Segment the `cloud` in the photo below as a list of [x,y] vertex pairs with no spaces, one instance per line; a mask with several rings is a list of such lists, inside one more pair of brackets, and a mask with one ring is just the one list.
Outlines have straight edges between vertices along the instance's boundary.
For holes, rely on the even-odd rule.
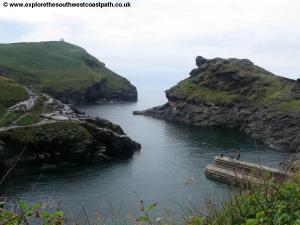
[[26,24],[14,22],[15,21],[5,20],[0,20],[0,29],[1,33],[0,38],[0,43],[2,42],[6,42],[8,39],[11,42],[17,41],[19,37],[19,34],[23,33],[24,34],[28,34],[26,33],[30,32],[30,26],[27,26]]
[[82,46],[119,73],[137,81],[143,80],[160,79],[175,83],[180,79],[185,78],[194,65],[194,59],[198,54],[208,57],[232,57],[249,58],[256,63],[265,67],[275,73],[294,78],[300,73],[299,54],[300,20],[299,14],[300,8],[300,0],[254,0],[250,1],[230,0],[163,0],[131,0],[132,8],[77,9],[73,8],[40,8],[30,9],[0,8],[0,21],[5,24],[12,24],[12,29],[19,26],[28,27],[28,31],[23,29],[6,36],[0,40],[4,42],[19,41],[57,40],[62,37],[67,41]]

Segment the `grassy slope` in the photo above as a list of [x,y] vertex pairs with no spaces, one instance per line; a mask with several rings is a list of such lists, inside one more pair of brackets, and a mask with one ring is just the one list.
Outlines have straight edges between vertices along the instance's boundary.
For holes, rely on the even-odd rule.
[[1,108],[3,109],[4,107],[7,108],[17,103],[25,100],[29,98],[29,97],[26,91],[23,87],[19,85],[15,82],[9,79],[2,76],[0,76],[0,104],[1,106],[0,111],[2,111]]
[[9,79],[2,76],[0,76],[0,126],[4,126],[9,124],[20,116],[19,114],[11,112],[7,113],[7,108],[17,103],[25,100],[29,97],[26,91],[23,87],[19,85],[15,82]]
[[94,57],[90,55],[83,49],[77,46],[64,42],[38,42],[36,43],[26,43],[4,44],[0,44],[0,73],[2,71],[6,72],[8,76],[21,83],[32,84],[39,89],[46,90],[50,90],[53,92],[57,92],[78,91],[89,87],[104,78],[106,78],[111,89],[114,90],[126,90],[130,89],[130,83],[125,79],[119,76],[105,67],[105,65]]
[[[300,101],[299,97],[294,97],[290,95],[297,82],[284,82],[282,79],[259,67],[254,65],[249,67],[245,67],[241,65],[234,63],[225,64],[217,70],[224,73],[232,71],[238,71],[238,76],[243,79],[246,78],[251,78],[255,81],[250,85],[251,91],[244,91],[238,86],[238,90],[230,88],[227,84],[226,78],[223,77],[223,83],[218,83],[219,87],[213,88],[210,86],[214,85],[213,81],[218,75],[211,76],[213,75],[217,67],[215,63],[210,62],[208,68],[198,76],[188,78],[180,82],[178,85],[171,89],[171,92],[179,94],[189,100],[191,99],[208,101],[218,103],[228,103],[240,100],[254,102],[261,106],[263,106],[273,102],[279,102],[278,106],[279,109],[290,110],[300,112]],[[199,77],[201,77],[200,82],[196,81]],[[250,86],[246,86],[245,89],[249,87]]]

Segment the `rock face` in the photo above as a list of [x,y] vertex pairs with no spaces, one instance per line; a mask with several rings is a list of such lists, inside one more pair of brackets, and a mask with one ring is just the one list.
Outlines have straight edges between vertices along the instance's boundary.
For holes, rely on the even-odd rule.
[[277,76],[253,64],[250,60],[244,59],[225,59],[217,58],[209,60],[202,57],[197,57],[196,62],[197,68],[191,71],[190,77],[178,83],[177,85],[166,91],[166,95],[168,102],[164,105],[143,111],[137,111],[133,114],[145,115],[198,126],[218,126],[235,128],[245,132],[258,140],[260,140],[274,147],[294,152],[300,152],[300,85],[297,81]]
[[128,87],[126,91],[122,90],[123,89],[117,90],[112,90],[107,83],[107,79],[102,79],[102,80],[87,88],[79,91],[74,91],[58,93],[58,92],[50,90],[44,90],[45,92],[62,101],[66,103],[74,103],[78,104],[87,103],[94,103],[100,101],[137,101],[138,96],[136,87],[132,85],[126,80],[124,78],[124,82],[128,82]]
[[[138,151],[142,146],[130,139],[123,131],[121,127],[103,119],[90,119],[92,118],[80,121],[64,121],[38,125],[34,126],[21,127],[0,132],[0,166],[2,173],[12,166],[20,155],[21,156],[18,162],[18,167],[29,166],[58,165],[64,163],[76,163],[85,164],[98,163],[102,161],[117,158],[127,158],[132,156],[134,152]],[[25,149],[22,155],[20,154],[25,147]]]

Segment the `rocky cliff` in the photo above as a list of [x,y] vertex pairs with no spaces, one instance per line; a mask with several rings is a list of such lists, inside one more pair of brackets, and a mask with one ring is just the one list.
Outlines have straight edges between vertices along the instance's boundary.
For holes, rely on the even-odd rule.
[[192,70],[189,77],[165,92],[168,102],[164,105],[143,111],[137,111],[133,114],[140,114],[198,126],[220,126],[238,129],[245,132],[258,140],[260,140],[274,147],[294,152],[300,152],[300,82],[275,75],[258,66],[254,65],[250,60],[244,59],[225,59],[217,58],[209,60],[200,56],[196,58],[197,68]]
[[128,158],[141,148],[141,145],[130,139],[124,132],[121,127],[101,118],[94,118],[90,117],[68,105],[45,94],[36,94],[11,80],[0,76],[0,177],[16,164],[21,171],[26,167],[33,168],[31,167],[59,166],[66,163],[86,164],[99,163],[105,160],[109,160],[117,158]]
[[65,163],[88,164],[97,163],[116,158],[127,158],[132,156],[134,152],[141,148],[140,144],[136,143],[127,136],[120,127],[102,119],[89,119],[82,121],[58,121],[51,123],[42,124],[15,128],[0,132],[0,166],[1,170],[0,174],[4,172],[11,167],[14,163],[18,162],[18,167],[21,168],[24,166],[38,166],[42,167],[46,165],[53,165],[57,166]]

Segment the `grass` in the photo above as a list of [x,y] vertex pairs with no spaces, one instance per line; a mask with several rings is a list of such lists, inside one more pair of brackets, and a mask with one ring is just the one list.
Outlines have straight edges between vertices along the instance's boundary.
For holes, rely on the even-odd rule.
[[226,91],[219,91],[213,90],[207,87],[202,86],[198,86],[187,80],[186,80],[181,83],[180,84],[180,88],[183,94],[187,96],[188,96],[187,100],[191,100],[193,99],[197,100],[199,99],[211,102],[220,103],[229,103],[237,99],[238,99],[239,96],[235,94],[231,94],[230,92]]
[[49,104],[45,104],[48,99],[48,98],[42,95],[40,96],[39,96],[32,108],[29,111],[29,113],[34,114],[42,114],[49,113],[54,111],[54,109],[53,105]]
[[[3,132],[0,134],[0,138],[3,137],[10,137],[13,139],[18,140],[20,143],[37,145],[43,143],[53,143],[59,140],[63,143],[67,144],[78,143],[90,143],[92,139],[90,134],[87,129],[83,127],[80,123],[65,121],[67,122],[60,122],[49,124],[41,125],[34,127],[22,127],[15,129]],[[26,122],[31,121],[37,117],[32,117],[28,118]]]
[[13,112],[8,112],[0,121],[0,127],[4,126],[8,126],[12,124],[15,121],[21,116],[21,113]]
[[25,126],[35,124],[39,122],[40,122],[40,115],[38,114],[26,114],[26,115],[17,121],[17,125],[21,126]]
[[12,112],[7,112],[7,108],[25,100],[29,98],[28,94],[25,89],[14,81],[5,77],[1,76],[0,77],[0,127],[3,126],[7,126],[11,124],[13,122],[21,115],[20,113]]
[[0,120],[1,120],[3,116],[4,116],[7,111],[7,110],[4,106],[0,104]]
[[210,207],[211,211],[209,217],[200,223],[196,222],[189,223],[192,225],[260,225],[268,224],[273,225],[277,224],[282,225],[287,224],[300,225],[300,179],[299,175],[294,177],[289,181],[284,183],[276,184],[269,182],[260,187],[253,187],[234,196],[228,201],[224,203],[222,208],[218,210],[214,207]]
[[17,103],[25,100],[29,98],[29,97],[26,91],[23,87],[12,80],[2,76],[0,76],[0,103],[2,110],[0,108],[0,113],[3,109],[3,107],[6,107],[7,108]]
[[132,88],[131,84],[125,79],[106,68],[104,64],[86,52],[83,48],[64,42],[54,42],[23,43],[7,44],[0,44],[0,68],[4,71],[6,71],[8,76],[17,81],[28,85],[32,85],[39,90],[54,94],[58,94],[64,92],[74,92],[83,90],[104,79],[106,79],[109,87],[113,90],[118,91],[124,91],[131,90]]
[[280,108],[286,110],[291,110],[293,111],[300,112],[300,99],[292,99],[294,100],[289,100],[284,102],[279,105]]

